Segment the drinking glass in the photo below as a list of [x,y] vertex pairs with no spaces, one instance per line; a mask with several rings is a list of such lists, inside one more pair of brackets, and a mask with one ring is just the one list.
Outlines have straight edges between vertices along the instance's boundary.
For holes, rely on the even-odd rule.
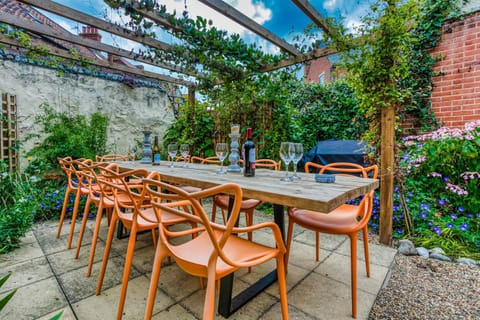
[[294,164],[294,173],[291,177],[292,180],[298,180],[302,179],[297,175],[297,165],[303,156],[303,144],[301,143],[293,143],[293,145],[291,157]]
[[286,182],[290,182],[292,181],[291,177],[288,176],[288,168],[291,161],[291,157],[293,146],[294,145],[290,142],[281,142],[280,151],[280,156],[283,161],[284,161],[286,169],[286,175],[279,180]]
[[228,144],[226,143],[217,143],[215,149],[216,155],[220,161],[221,166],[220,171],[217,172],[217,174],[226,174],[226,173],[223,169],[223,162],[226,157],[228,153]]
[[168,154],[170,158],[171,162],[170,164],[170,168],[173,168],[174,166],[174,162],[176,154],[177,154],[178,148],[177,144],[169,144],[168,147]]
[[187,144],[181,144],[180,147],[180,152],[184,160],[184,164],[183,167],[186,168],[188,167],[187,162],[187,158],[189,154],[189,145]]

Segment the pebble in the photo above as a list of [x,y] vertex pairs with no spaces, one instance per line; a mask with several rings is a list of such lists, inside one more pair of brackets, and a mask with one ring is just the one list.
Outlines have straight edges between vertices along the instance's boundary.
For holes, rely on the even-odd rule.
[[406,256],[420,256],[425,259],[435,259],[443,261],[454,261],[460,264],[475,265],[480,265],[480,263],[472,259],[462,257],[454,260],[446,255],[444,250],[442,248],[436,247],[429,250],[423,247],[419,247],[415,248],[413,242],[407,239],[403,239],[399,241],[398,252]]

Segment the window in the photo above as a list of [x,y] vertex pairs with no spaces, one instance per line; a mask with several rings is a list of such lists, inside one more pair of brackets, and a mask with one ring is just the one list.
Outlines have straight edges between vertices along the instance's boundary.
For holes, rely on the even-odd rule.
[[319,76],[319,84],[325,84],[325,72],[322,72]]

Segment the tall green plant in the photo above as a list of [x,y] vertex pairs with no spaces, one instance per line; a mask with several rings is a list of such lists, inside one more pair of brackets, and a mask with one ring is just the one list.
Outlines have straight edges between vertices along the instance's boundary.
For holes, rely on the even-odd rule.
[[106,149],[106,131],[108,124],[108,119],[106,116],[96,113],[92,115],[90,121],[84,115],[76,115],[72,116],[65,113],[56,111],[46,103],[39,106],[43,113],[36,117],[36,123],[41,126],[41,130],[39,134],[30,135],[27,139],[34,137],[43,138],[40,144],[28,152],[27,155],[34,158],[30,165],[32,167],[42,165],[53,167],[58,167],[57,157],[71,156],[73,158],[87,158],[94,159],[95,155],[100,154],[104,154]]

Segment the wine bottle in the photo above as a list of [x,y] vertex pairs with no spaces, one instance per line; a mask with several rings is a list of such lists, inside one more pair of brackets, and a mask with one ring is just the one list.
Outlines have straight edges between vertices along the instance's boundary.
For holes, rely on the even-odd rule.
[[158,143],[158,136],[155,136],[154,139],[154,144],[152,150],[152,165],[160,165],[160,149]]
[[252,128],[247,128],[247,140],[244,145],[243,147],[244,163],[244,176],[249,177],[253,177],[255,174],[255,164],[256,158],[255,145],[253,141],[252,140]]

